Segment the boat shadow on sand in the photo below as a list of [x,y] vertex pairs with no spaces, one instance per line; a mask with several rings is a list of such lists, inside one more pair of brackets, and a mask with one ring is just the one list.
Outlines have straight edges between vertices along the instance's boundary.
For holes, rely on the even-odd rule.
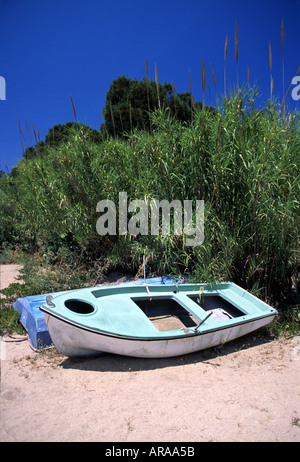
[[[253,335],[251,333],[242,337],[222,345],[193,353],[188,354],[175,357],[154,359],[144,358],[140,358],[110,354],[104,354],[96,356],[84,358],[64,358],[60,365],[63,369],[72,369],[105,372],[131,372],[152,370],[185,365],[198,363],[200,362],[208,364],[213,360],[261,345],[270,343],[274,338],[269,335]],[[221,364],[213,363],[214,366],[219,366]]]

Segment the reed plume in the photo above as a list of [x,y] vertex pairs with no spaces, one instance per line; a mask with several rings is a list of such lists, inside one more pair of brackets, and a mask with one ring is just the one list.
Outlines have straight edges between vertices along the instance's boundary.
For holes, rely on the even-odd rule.
[[212,75],[215,89],[216,95],[217,93],[217,88],[215,76],[212,64],[210,63]]
[[146,88],[147,94],[148,110],[150,114],[150,106],[149,89],[149,85],[148,70],[147,57],[145,58],[146,68]]
[[20,119],[17,121],[17,123],[19,130],[21,137],[20,135],[20,139],[22,151],[23,155],[25,151],[24,146],[22,139],[22,136],[26,144],[26,140],[23,133],[21,128]]
[[210,101],[211,101],[211,97],[210,86],[208,82],[207,84],[208,92]]
[[175,114],[177,114],[176,101],[176,100],[175,96],[176,98],[175,89],[173,82],[171,83],[172,87],[172,91],[174,102],[174,108]]
[[114,136],[116,139],[116,135],[115,124],[113,110],[111,100],[110,102],[110,110],[111,118],[113,126]]
[[190,90],[191,106],[192,109],[195,110],[194,101],[192,91],[191,76],[191,72],[189,68],[189,80]]
[[32,125],[34,137],[36,144],[38,144],[37,135],[36,136],[36,131],[33,125]]
[[69,95],[70,97],[70,99],[72,107],[75,120],[76,123],[76,113],[75,108],[71,94]]
[[226,98],[226,64],[227,58],[228,42],[228,36],[226,36],[224,52],[224,92]]
[[171,82],[172,88],[172,92],[174,100],[175,100],[175,88],[173,82],[174,81]]
[[30,142],[32,141],[31,136],[31,135],[28,122],[29,121],[25,120],[25,129],[27,130],[29,137]]
[[283,85],[283,101],[285,97],[284,87],[285,89],[284,76],[284,21],[282,17],[281,28],[281,34],[282,52],[282,67]]
[[131,103],[129,100],[129,111],[130,127],[130,132],[132,133],[133,128],[132,121],[132,110]]
[[145,58],[146,70],[146,89],[147,93],[148,111],[148,115],[150,130],[151,135],[152,133],[152,126],[150,116],[150,105],[149,88],[149,83],[148,68],[147,57]]
[[17,121],[18,129],[19,127],[19,131],[25,141],[25,138],[21,128],[20,119]]
[[235,55],[236,59],[237,75],[237,87],[239,90],[239,81],[238,64],[238,31],[237,22],[236,20],[235,29]]
[[159,110],[161,110],[161,106],[159,92],[159,85],[158,81],[157,66],[155,62],[155,75],[156,87],[157,91],[158,101]]
[[203,59],[202,61],[202,84],[203,100],[203,108],[205,104],[205,67]]
[[269,57],[270,73],[270,97],[272,100],[273,90],[273,83],[274,83],[272,75],[272,56],[271,43],[269,40]]
[[119,114],[119,115],[121,127],[122,133],[124,130],[124,128],[122,116],[122,112],[120,109]]

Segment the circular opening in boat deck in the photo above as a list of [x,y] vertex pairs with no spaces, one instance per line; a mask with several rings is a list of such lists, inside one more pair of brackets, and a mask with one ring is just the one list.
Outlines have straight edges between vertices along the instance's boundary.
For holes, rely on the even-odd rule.
[[76,313],[81,314],[88,314],[92,313],[95,309],[91,304],[86,302],[74,299],[70,299],[65,301],[65,306],[70,310]]

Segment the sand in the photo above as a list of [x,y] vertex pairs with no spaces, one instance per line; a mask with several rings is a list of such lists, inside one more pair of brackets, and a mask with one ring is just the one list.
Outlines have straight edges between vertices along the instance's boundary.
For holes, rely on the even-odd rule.
[[[22,265],[12,264],[0,264],[0,290],[1,290],[7,287],[12,283],[23,283],[24,281],[17,279],[19,276],[19,271],[22,269]],[[0,293],[0,298],[6,297],[4,295]]]
[[110,355],[105,355],[90,359],[72,360],[62,355],[54,348],[37,353],[31,349],[26,336],[4,336],[1,343],[1,411],[0,442],[74,442],[209,442],[237,441],[262,442],[300,442],[300,338],[271,340],[263,339],[255,333],[217,348],[170,359],[141,359]]

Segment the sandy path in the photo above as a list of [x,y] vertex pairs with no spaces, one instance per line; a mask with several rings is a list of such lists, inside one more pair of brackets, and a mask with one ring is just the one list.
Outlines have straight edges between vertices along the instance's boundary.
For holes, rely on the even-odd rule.
[[108,355],[96,358],[75,361],[62,356],[54,349],[41,353],[36,353],[31,350],[27,341],[5,337],[2,342],[1,381],[1,412],[0,441],[82,441],[151,442],[166,441],[170,442],[235,441],[300,441],[300,339],[267,341],[260,339],[254,334],[226,344],[222,349],[212,349],[172,359],[147,360]]
[[[1,290],[7,287],[12,283],[23,283],[23,281],[16,278],[19,276],[19,272],[22,268],[22,265],[12,264],[0,264],[0,290]],[[5,296],[4,295],[0,293],[0,298]]]

